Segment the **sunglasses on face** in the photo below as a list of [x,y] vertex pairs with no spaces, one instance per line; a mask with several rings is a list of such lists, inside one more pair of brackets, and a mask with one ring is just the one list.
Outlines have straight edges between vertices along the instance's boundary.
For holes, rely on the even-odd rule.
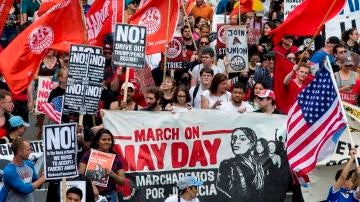
[[297,59],[294,57],[287,57],[288,61],[289,60],[295,61]]
[[103,52],[104,55],[112,55],[112,52]]
[[209,45],[209,42],[205,42],[201,41],[200,44],[203,45]]

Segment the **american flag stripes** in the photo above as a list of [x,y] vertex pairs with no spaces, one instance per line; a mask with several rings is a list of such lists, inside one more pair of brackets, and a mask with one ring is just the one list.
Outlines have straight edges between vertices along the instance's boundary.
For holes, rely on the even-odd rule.
[[346,123],[344,117],[336,90],[330,76],[330,72],[326,68],[322,68],[317,74],[315,79],[299,94],[297,100],[290,110],[288,116],[287,129],[288,133],[287,144],[287,151],[289,163],[291,168],[298,177],[304,177],[315,167],[317,162],[323,160],[324,158],[332,153],[338,139],[346,127]]
[[54,98],[53,98],[51,102],[49,103],[43,103],[42,105],[43,111],[49,118],[51,120],[58,124],[62,123],[61,122],[62,110],[63,100],[63,96],[58,96]]

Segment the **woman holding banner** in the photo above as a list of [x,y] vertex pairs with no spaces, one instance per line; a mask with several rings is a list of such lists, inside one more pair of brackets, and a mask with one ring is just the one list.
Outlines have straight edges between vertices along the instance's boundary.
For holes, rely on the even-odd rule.
[[[116,184],[123,184],[125,180],[125,176],[122,162],[119,156],[117,154],[112,165],[112,170],[105,169],[105,174],[110,177],[106,187],[96,186],[96,189],[98,189],[100,195],[105,196],[109,202],[117,202],[118,200],[116,190]],[[112,133],[106,129],[102,129],[97,132],[91,144],[91,148],[107,153],[111,153],[116,154],[113,150],[114,143],[114,139]],[[79,167],[79,174],[84,175],[86,170],[87,164],[89,160],[90,155],[90,151],[87,151],[83,156],[80,162]]]

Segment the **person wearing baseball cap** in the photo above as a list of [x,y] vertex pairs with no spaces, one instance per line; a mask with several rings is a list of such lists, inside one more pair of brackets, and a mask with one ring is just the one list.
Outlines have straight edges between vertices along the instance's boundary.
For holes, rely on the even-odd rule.
[[[335,45],[341,44],[339,38],[335,36],[330,36],[326,41],[324,47],[318,50],[314,53],[310,59],[311,62],[317,64],[319,64],[319,68],[323,68],[324,66],[324,60],[326,57],[327,56],[329,57],[330,63],[334,63],[335,60],[333,56],[333,52]],[[318,70],[319,69],[315,69],[312,73],[314,75]]]
[[[137,111],[143,108],[142,107],[136,104],[136,103],[133,99],[136,89],[135,85],[132,82],[128,82],[126,86],[126,83],[123,83],[121,87],[120,95],[118,99],[118,101],[115,101],[110,104],[110,110],[118,110]],[[123,98],[126,87],[127,87],[127,96],[126,101],[123,101]]]
[[275,95],[273,91],[268,89],[263,89],[257,94],[256,95],[255,100],[256,98],[261,108],[253,112],[263,113],[276,114],[281,114],[281,112],[275,108]]
[[0,139],[0,144],[11,143],[15,140],[21,137],[22,137],[25,132],[26,128],[24,127],[29,127],[30,125],[23,120],[21,116],[11,116],[9,119],[9,124],[10,126],[8,130],[8,134],[4,137]]
[[182,178],[177,182],[177,186],[179,191],[178,195],[173,195],[169,197],[164,201],[166,202],[199,202],[199,201],[198,197],[197,199],[198,187],[203,185],[203,182],[196,179],[195,177],[191,176],[187,176]]

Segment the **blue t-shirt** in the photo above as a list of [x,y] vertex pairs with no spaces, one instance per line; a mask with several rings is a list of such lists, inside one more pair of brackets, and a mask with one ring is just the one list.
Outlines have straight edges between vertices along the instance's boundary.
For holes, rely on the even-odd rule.
[[32,193],[33,191],[32,182],[36,181],[38,178],[33,165],[29,160],[23,161],[23,166],[18,166],[12,163],[10,163],[4,168],[3,177],[4,186],[0,193],[0,201],[25,202],[33,202],[33,197]]
[[326,53],[323,49],[319,49],[321,50],[316,51],[312,56],[310,60],[312,62],[316,64],[320,64],[319,65],[320,68],[324,67],[323,63],[326,56],[329,56],[330,63],[333,63],[335,60],[333,56],[328,54],[329,53]]
[[329,202],[356,202],[360,201],[360,200],[356,199],[355,196],[355,192],[354,190],[350,190],[350,191],[343,188],[341,188],[335,192],[333,190],[333,186],[331,186],[328,196],[326,201]]

